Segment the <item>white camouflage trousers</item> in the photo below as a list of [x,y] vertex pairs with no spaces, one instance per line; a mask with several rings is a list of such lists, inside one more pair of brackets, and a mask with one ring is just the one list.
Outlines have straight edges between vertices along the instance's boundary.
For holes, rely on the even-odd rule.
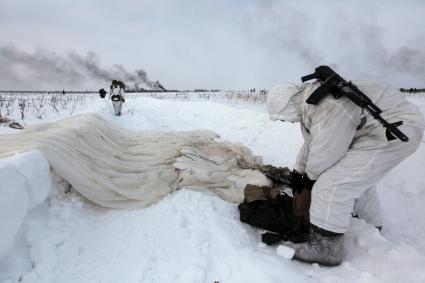
[[122,106],[123,102],[121,100],[119,101],[112,101],[113,106],[115,114],[116,115],[118,116],[121,115]]
[[354,145],[340,161],[320,175],[312,190],[312,198],[310,210],[310,222],[319,227],[337,233],[344,233],[348,228],[351,218],[352,212],[375,226],[382,226],[382,215],[379,201],[375,186],[388,172],[414,152],[422,141],[423,131],[420,129],[407,126],[401,126],[400,128],[409,138],[409,142],[402,142],[398,139],[388,142],[388,144],[381,147],[366,147]]

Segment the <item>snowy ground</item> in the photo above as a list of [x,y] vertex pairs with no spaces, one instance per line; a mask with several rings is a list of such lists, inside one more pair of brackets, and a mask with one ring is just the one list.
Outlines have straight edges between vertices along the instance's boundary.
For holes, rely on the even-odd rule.
[[[240,222],[236,205],[204,193],[183,190],[170,195],[160,202],[138,212],[106,209],[90,204],[75,193],[64,194],[64,189],[56,184],[45,201],[28,212],[20,228],[13,247],[7,256],[0,260],[0,282],[221,282],[425,282],[425,205],[425,157],[425,141],[416,153],[389,174],[379,185],[379,189],[385,216],[384,230],[380,233],[374,227],[354,218],[345,240],[346,259],[340,267],[328,268],[287,260],[285,251],[278,247],[268,247],[260,243],[260,232]],[[234,142],[241,142],[251,148],[255,154],[263,156],[264,162],[282,166],[292,166],[302,141],[298,125],[270,121],[262,104],[254,104],[204,100],[160,100],[143,97],[126,98],[124,113],[121,117],[113,117],[111,104],[99,99],[90,99],[73,110],[72,114],[84,112],[98,112],[112,122],[130,129],[167,131],[205,129],[217,132],[224,139]],[[57,120],[72,113],[64,111],[47,111],[42,121],[28,114],[24,123],[19,120],[19,111],[11,115],[24,124]],[[50,182],[29,174],[24,181],[48,187]],[[18,171],[25,162],[2,160],[0,171],[12,162]],[[425,98],[413,97],[413,101],[425,112]],[[15,182],[11,180],[6,188],[2,179],[2,191],[14,189]],[[0,133],[18,131],[1,126]],[[13,219],[14,215],[0,215],[0,220]],[[43,193],[44,188],[34,188]]]

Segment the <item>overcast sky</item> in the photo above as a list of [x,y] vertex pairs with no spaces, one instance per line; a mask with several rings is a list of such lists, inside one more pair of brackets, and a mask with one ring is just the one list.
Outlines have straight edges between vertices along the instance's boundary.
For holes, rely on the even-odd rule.
[[[195,88],[246,89],[255,87],[268,89],[278,83],[299,81],[300,76],[313,72],[315,67],[322,64],[332,65],[345,79],[376,79],[389,81],[398,87],[425,87],[425,0],[392,1],[334,0],[324,1],[222,0],[211,1],[197,0],[123,0],[119,1],[91,0],[60,1],[48,0],[0,0],[0,82],[0,89],[47,88],[96,88],[102,82],[95,76],[105,74],[117,74],[124,69],[130,74],[137,69],[146,71],[148,80],[158,80],[167,88],[188,89]],[[89,67],[87,72],[78,69]]]

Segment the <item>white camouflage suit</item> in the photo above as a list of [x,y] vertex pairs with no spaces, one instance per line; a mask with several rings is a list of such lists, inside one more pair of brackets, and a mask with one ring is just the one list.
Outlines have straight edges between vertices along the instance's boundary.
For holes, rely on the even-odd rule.
[[115,88],[111,90],[111,96],[116,95],[121,96],[119,97],[123,98],[117,101],[112,101],[113,107],[116,116],[117,115],[121,115],[122,107],[123,103],[123,99],[125,99],[125,91],[126,90],[122,89]]
[[403,121],[403,125],[398,128],[409,138],[409,142],[402,142],[398,139],[388,141],[385,128],[365,110],[366,122],[360,129],[362,110],[345,96],[337,100],[330,94],[324,98],[316,105],[307,104],[306,100],[320,83],[306,83],[298,85],[283,85],[273,88],[268,95],[267,107],[272,120],[280,120],[294,122],[301,122],[302,133],[305,141],[298,154],[294,169],[301,173],[306,173],[311,180],[317,180],[312,191],[312,198],[310,210],[310,222],[323,229],[337,233],[344,233],[349,225],[352,212],[377,227],[382,225],[382,214],[375,186],[379,181],[388,172],[417,149],[422,139],[425,123],[423,116],[416,107],[405,99],[399,91],[382,82],[364,81],[353,82],[383,111],[381,116],[389,122]]

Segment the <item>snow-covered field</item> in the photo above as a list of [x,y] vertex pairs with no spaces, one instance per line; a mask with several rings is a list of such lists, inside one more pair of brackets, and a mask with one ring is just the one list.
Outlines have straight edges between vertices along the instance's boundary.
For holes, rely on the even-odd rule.
[[[0,260],[0,282],[221,282],[405,282],[425,282],[425,177],[425,141],[416,153],[387,175],[378,186],[385,216],[385,224],[382,232],[358,219],[353,219],[345,240],[346,257],[342,265],[333,269],[288,260],[286,250],[279,246],[267,247],[260,242],[260,232],[240,222],[237,206],[205,193],[182,190],[170,195],[158,203],[138,211],[127,211],[102,208],[89,203],[75,193],[64,193],[65,188],[54,182],[47,199],[43,201],[44,196],[49,190],[52,181],[41,173],[46,161],[36,153],[27,153],[0,161],[0,202],[4,207],[0,207],[0,247],[8,249],[8,254]],[[216,131],[225,140],[243,143],[263,158],[264,163],[291,167],[302,141],[298,125],[270,121],[263,104],[233,99],[215,98],[156,99],[134,95],[127,98],[122,117],[114,117],[110,103],[95,96],[76,101],[70,100],[69,105],[55,104],[57,111],[51,106],[46,106],[42,120],[29,107],[22,122],[19,109],[15,109],[9,116],[24,125],[57,120],[72,114],[87,112],[99,113],[111,122],[132,130],[178,131],[201,129]],[[6,236],[14,227],[18,230],[13,246],[7,244]],[[425,113],[425,97],[410,97]],[[19,131],[0,126],[0,134]],[[32,190],[28,193],[16,191],[21,187]],[[7,215],[3,212],[12,210],[17,212]]]

